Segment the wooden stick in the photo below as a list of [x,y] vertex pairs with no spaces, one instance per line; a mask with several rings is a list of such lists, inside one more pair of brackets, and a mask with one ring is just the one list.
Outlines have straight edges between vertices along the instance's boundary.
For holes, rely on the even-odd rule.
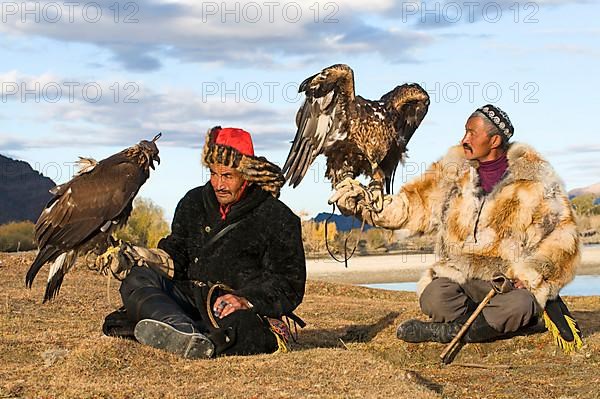
[[455,362],[457,363],[452,363],[452,366],[454,366],[472,368],[495,369],[511,369],[515,367],[511,365],[489,365],[474,363],[467,363]]
[[440,355],[440,358],[443,364],[448,364],[447,358],[461,338],[462,338],[470,326],[490,300],[496,293],[496,289],[491,289],[483,300],[478,306],[462,327],[457,334],[447,346],[444,350]]

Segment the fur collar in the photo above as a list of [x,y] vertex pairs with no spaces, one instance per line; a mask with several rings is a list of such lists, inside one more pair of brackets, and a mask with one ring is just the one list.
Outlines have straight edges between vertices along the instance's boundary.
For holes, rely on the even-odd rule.
[[[496,186],[492,192],[496,191],[500,188],[519,180],[532,181],[541,181],[550,179],[557,180],[558,178],[549,164],[540,154],[527,144],[515,142],[510,145],[507,152],[508,166],[508,170],[506,175]],[[458,145],[452,147],[449,151],[444,160],[445,165],[460,160],[469,166],[462,170],[469,170],[472,175],[472,183],[476,186],[479,180],[476,171],[478,165],[478,161],[467,161],[463,151],[462,146]]]
[[520,180],[537,181],[542,180],[547,173],[549,168],[549,165],[543,157],[531,147],[525,144],[519,143],[514,143],[509,146],[507,154],[509,165],[508,169],[514,180]]

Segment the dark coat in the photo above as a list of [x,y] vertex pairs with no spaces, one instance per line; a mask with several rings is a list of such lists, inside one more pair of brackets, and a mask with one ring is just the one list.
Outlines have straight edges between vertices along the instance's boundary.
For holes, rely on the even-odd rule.
[[[170,254],[175,263],[175,279],[184,280],[188,279],[214,283],[218,282],[226,284],[234,289],[234,294],[244,297],[252,303],[256,312],[269,317],[280,317],[293,311],[302,301],[305,289],[306,269],[301,233],[300,219],[285,205],[268,193],[254,186],[249,186],[243,198],[232,206],[225,220],[221,220],[219,205],[211,185],[207,183],[188,192],[176,207],[171,234],[159,242],[158,247]],[[215,241],[214,236],[232,223],[238,223]]]

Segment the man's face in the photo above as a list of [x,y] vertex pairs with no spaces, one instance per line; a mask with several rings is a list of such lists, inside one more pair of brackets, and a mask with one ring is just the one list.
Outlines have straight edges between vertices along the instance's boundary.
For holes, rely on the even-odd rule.
[[474,160],[485,161],[494,160],[496,154],[492,154],[492,150],[498,147],[498,141],[499,137],[497,135],[492,137],[489,136],[486,130],[486,126],[480,117],[472,117],[467,120],[465,128],[465,134],[461,142],[465,156],[469,160]]
[[225,166],[221,164],[214,164],[209,166],[211,175],[210,181],[216,196],[218,202],[222,205],[228,205],[234,203],[238,200],[242,190],[242,187],[245,181],[240,172],[230,167]]

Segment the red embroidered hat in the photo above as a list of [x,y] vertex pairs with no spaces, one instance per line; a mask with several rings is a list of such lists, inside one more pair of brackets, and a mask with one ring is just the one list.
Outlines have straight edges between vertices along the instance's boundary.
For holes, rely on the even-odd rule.
[[285,181],[280,168],[263,157],[255,157],[251,134],[244,130],[236,128],[222,128],[218,126],[208,131],[204,148],[203,159],[203,163],[207,166],[217,163],[233,168],[240,171],[245,179],[250,183],[258,185],[262,189],[271,193],[274,197],[278,197],[280,189]]
[[216,132],[215,143],[219,145],[230,147],[237,150],[242,154],[250,156],[254,156],[254,152],[252,140],[250,133],[242,129],[234,128],[222,128]]

